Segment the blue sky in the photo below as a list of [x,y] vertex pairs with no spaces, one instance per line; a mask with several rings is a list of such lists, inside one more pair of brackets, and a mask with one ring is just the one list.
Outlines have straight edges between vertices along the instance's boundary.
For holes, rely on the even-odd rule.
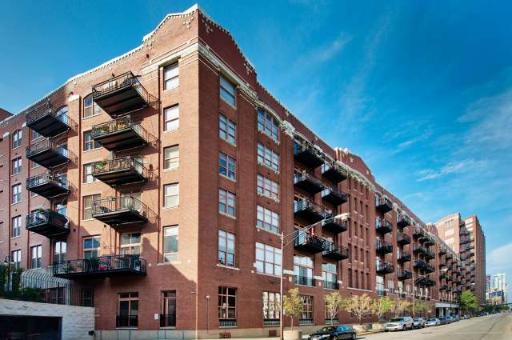
[[[333,146],[347,147],[364,158],[382,184],[405,201],[426,222],[432,222],[446,214],[459,211],[464,215],[478,214],[487,234],[488,272],[507,271],[512,280],[512,270],[508,257],[512,252],[512,117],[512,24],[512,5],[493,1],[445,1],[441,4],[427,1],[352,1],[293,0],[289,1],[261,1],[252,5],[245,1],[204,1],[199,4],[211,16],[231,32],[249,59],[255,64],[260,81],[291,110]],[[0,91],[0,107],[16,112],[58,86],[71,76],[91,68],[140,44],[143,35],[152,30],[167,13],[184,10],[195,2],[189,1],[67,1],[48,3],[21,0],[0,3],[1,70]]]

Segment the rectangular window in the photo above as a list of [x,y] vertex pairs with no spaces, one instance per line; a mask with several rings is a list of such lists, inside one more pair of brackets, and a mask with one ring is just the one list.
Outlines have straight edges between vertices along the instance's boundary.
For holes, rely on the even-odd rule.
[[160,319],[160,327],[176,327],[176,291],[163,291],[162,294],[162,316]]
[[164,90],[168,90],[176,88],[179,86],[179,69],[177,61],[176,63],[169,65],[165,67],[163,72],[164,74],[164,85],[163,83]]
[[116,327],[138,327],[138,320],[139,300],[137,292],[132,292],[128,293],[119,293],[119,305],[117,318]]
[[178,168],[179,166],[179,148],[178,144],[173,146],[165,147],[164,150],[164,169],[169,170],[173,170]]
[[233,217],[236,217],[236,198],[235,194],[232,193],[223,189],[219,189],[219,212]]
[[135,255],[137,256],[141,254],[141,232],[135,233],[125,233],[121,234],[120,241],[120,255]]
[[237,289],[229,287],[218,287],[218,317],[220,322],[220,326],[236,326],[236,301]]
[[21,202],[22,189],[22,185],[20,184],[16,184],[12,186],[12,198],[11,203],[14,204]]
[[337,289],[337,269],[336,264],[332,263],[323,263],[322,266],[322,274],[324,286],[324,288],[333,289]]
[[83,151],[86,151],[96,149],[101,147],[101,145],[96,141],[92,138],[92,132],[90,131],[85,131],[83,134]]
[[83,99],[83,117],[86,118],[91,117],[97,115],[101,113],[101,108],[97,105],[94,104],[92,93]]
[[220,264],[228,266],[235,266],[235,235],[231,233],[223,231],[224,230],[219,230],[218,237],[218,260]]
[[21,235],[21,216],[16,216],[12,218],[12,233],[11,237],[17,237]]
[[11,170],[12,170],[11,174],[14,175],[20,174],[22,170],[22,160],[21,156],[16,158],[12,160],[12,165]]
[[275,117],[269,113],[265,111],[260,109],[258,112],[258,131],[262,132],[272,139],[277,142],[279,141],[279,123]]
[[263,207],[258,205],[257,208],[257,221],[256,226],[259,228],[264,229],[271,232],[278,233],[280,232],[280,223],[279,214]]
[[164,109],[164,131],[173,131],[178,129],[179,127],[179,105],[175,105]]
[[36,245],[38,246],[32,246],[31,249],[31,268],[35,269],[36,268],[41,268],[42,252],[42,246],[40,245]]
[[236,123],[235,123],[223,115],[221,113],[219,116],[219,137],[229,143],[233,145],[236,145]]
[[256,272],[263,273],[273,275],[281,275],[282,265],[282,250],[262,243],[256,243]]
[[235,87],[232,83],[222,76],[220,78],[220,97],[227,103],[234,107],[236,107],[236,89]]
[[265,147],[262,143],[258,143],[257,148],[257,160],[258,164],[265,166],[270,169],[276,172],[279,172],[279,155],[270,149]]
[[94,163],[90,163],[88,164],[84,164],[83,167],[83,183],[92,183],[97,181],[97,179],[92,175],[94,168]]
[[314,286],[313,275],[313,268],[314,264],[312,258],[305,256],[294,256],[294,272],[295,280],[296,284],[310,286]]
[[54,251],[53,262],[56,264],[60,264],[64,263],[66,259],[67,247],[67,243],[64,241],[55,241],[54,246]]
[[163,232],[163,261],[166,262],[176,261],[178,256],[178,251],[179,231],[178,226],[171,226],[167,227],[164,227]]
[[100,200],[101,196],[100,194],[93,194],[95,195],[91,195],[83,196],[83,210],[82,214],[84,220],[91,219],[92,219],[92,214],[94,201],[99,200]]
[[21,255],[21,250],[15,250],[11,252],[11,260],[15,269],[20,269],[21,267],[21,260],[22,262]]
[[22,130],[17,130],[13,132],[12,136],[12,140],[11,144],[13,150],[14,149],[21,146],[22,142]]
[[276,182],[270,179],[259,174],[257,176],[257,194],[274,200],[279,202],[279,183]]
[[100,236],[95,236],[91,237],[87,237],[83,238],[83,258],[86,259],[97,258],[100,254],[100,240],[101,240]]
[[[280,318],[280,294],[273,292],[263,292],[262,297],[263,317],[265,325],[272,325],[272,321],[278,321]],[[276,324],[279,325],[279,323]]]
[[219,152],[219,174],[232,180],[236,180],[236,160],[233,158],[221,152],[220,154]]
[[174,183],[170,184],[164,185],[164,207],[167,208],[173,208],[178,207],[179,203],[179,183]]
[[313,296],[302,295],[301,297],[303,305],[302,312],[300,319],[300,323],[304,324],[308,324],[313,322]]

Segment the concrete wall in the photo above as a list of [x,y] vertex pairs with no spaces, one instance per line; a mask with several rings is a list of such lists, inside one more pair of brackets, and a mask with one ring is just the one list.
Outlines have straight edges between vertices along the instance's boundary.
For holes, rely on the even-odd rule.
[[89,331],[94,330],[94,317],[95,309],[92,307],[84,307],[52,304],[31,302],[0,299],[0,315],[36,316],[58,317],[62,317],[62,340],[70,339],[74,340],[87,339],[93,339],[93,337],[88,335]]

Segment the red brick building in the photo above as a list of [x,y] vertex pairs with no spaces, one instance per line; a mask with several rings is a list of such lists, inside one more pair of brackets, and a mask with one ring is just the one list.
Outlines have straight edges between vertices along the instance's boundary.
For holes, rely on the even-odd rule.
[[[150,335],[160,331],[187,337],[216,336],[220,333],[270,335],[279,327],[280,275],[282,270],[286,288],[299,287],[304,303],[301,326],[325,324],[324,295],[338,289],[344,296],[363,293],[429,301],[439,314],[455,308],[456,294],[462,290],[462,264],[458,254],[441,242],[435,226],[427,225],[394,196],[379,185],[361,157],[327,145],[274,98],[258,81],[256,71],[240,50],[231,35],[195,6],[183,13],[169,14],[135,49],[73,78],[22,112],[1,121],[1,200],[10,202],[1,211],[0,256],[20,267],[32,270],[45,267],[52,276],[70,280],[80,288],[80,302],[96,306],[96,329],[108,338],[121,328]],[[280,233],[287,235],[285,249],[280,249]],[[344,312],[338,316],[344,322],[355,321]]]

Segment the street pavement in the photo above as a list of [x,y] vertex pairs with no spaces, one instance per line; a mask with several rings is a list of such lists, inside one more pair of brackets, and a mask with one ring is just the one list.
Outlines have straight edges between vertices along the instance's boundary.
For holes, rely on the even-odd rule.
[[359,336],[358,340],[366,339],[367,340],[390,340],[399,339],[428,340],[436,339],[443,340],[443,339],[452,340],[512,340],[512,313],[498,314],[474,318],[460,321],[445,325],[408,331],[390,332]]

